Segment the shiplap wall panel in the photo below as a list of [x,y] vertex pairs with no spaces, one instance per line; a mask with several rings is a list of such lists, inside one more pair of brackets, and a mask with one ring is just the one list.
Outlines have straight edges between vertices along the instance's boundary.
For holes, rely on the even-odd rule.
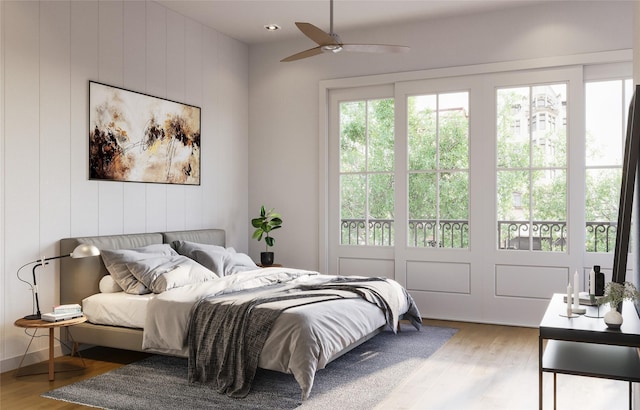
[[[40,48],[40,75],[39,80],[40,88],[40,162],[40,244],[41,254],[48,257],[59,255],[59,239],[68,234],[70,222],[70,154],[69,150],[70,138],[70,79],[69,75],[70,63],[70,2],[41,3],[39,36]],[[59,289],[59,275],[54,267],[58,265],[58,261],[52,261],[41,274],[38,285],[44,289]],[[43,292],[40,301],[43,313],[50,311],[52,306],[58,303],[57,292]]]
[[[124,57],[123,86],[127,89],[138,92],[146,92],[145,82],[146,78],[146,6],[144,1],[125,1],[124,6],[124,47],[123,51]],[[146,185],[142,183],[132,183],[124,183],[123,190],[123,217],[124,233],[137,233],[146,231]]]
[[[201,116],[202,118],[203,86],[203,31],[202,26],[188,19],[185,23],[185,36],[186,40],[185,49],[185,60],[187,63],[185,69],[185,94],[186,102],[201,108]],[[185,188],[185,202],[186,206],[185,217],[185,229],[192,229],[203,225],[203,212],[205,208],[203,205],[203,188],[190,186]],[[201,155],[201,166],[203,159]]]
[[[2,370],[16,368],[29,340],[12,322],[31,312],[31,290],[16,278],[16,271],[24,263],[58,252],[58,240],[63,237],[161,231],[169,226],[181,229],[219,227],[235,233],[228,237],[228,243],[240,251],[247,251],[248,215],[239,215],[245,204],[237,204],[238,199],[247,197],[247,162],[232,159],[246,158],[248,46],[234,40],[225,42],[224,54],[233,58],[219,58],[220,38],[228,37],[172,12],[155,2],[131,1],[5,1],[1,2],[3,105],[1,128],[3,137],[1,193],[3,214],[1,243],[3,276],[2,301]],[[169,98],[203,107],[203,125],[217,132],[203,132],[202,143],[216,159],[203,154],[203,186],[172,186],[161,184],[126,183],[88,180],[88,86],[90,79],[164,98]],[[39,268],[41,310],[45,311],[58,301],[59,264],[53,263],[43,270]],[[45,339],[36,339],[25,363],[46,360],[48,347]],[[166,56],[170,49],[178,51],[182,57],[170,61]],[[30,282],[32,264],[21,271],[21,276]],[[221,71],[229,83],[223,88],[219,86]],[[227,188],[222,197],[217,189],[223,184]],[[227,162],[212,164],[218,158],[226,158]],[[225,108],[224,115],[211,111]],[[227,130],[223,137],[218,131],[221,127]],[[172,63],[183,67],[170,68]]]
[[108,181],[101,181],[97,183],[99,187],[99,228],[98,232],[102,235],[112,235],[124,233],[123,218],[124,210],[123,212],[124,187],[122,182]]
[[69,236],[83,236],[94,235],[98,233],[99,198],[98,191],[98,184],[88,179],[88,80],[98,80],[98,2],[83,2],[71,1],[71,67],[70,71],[71,85],[71,111],[70,115],[71,133],[70,153],[71,157],[71,227]]
[[[232,108],[235,104],[235,96],[229,96],[230,98],[221,101],[217,109],[218,119],[216,126],[215,141],[215,149],[219,151],[223,155],[218,156],[216,163],[217,167],[214,172],[217,174],[224,171],[229,164],[233,161],[234,153],[227,148],[232,144],[229,140],[229,135],[231,135],[231,127],[230,122],[221,120],[229,118],[233,115]],[[220,62],[225,61],[227,65],[220,65],[218,76],[218,91],[221,95],[227,89],[232,87],[231,83],[232,79],[231,73],[234,69],[235,62],[232,55],[230,45],[226,38],[219,37],[217,51]],[[228,200],[234,201],[235,199],[230,196],[229,189],[230,185],[234,184],[233,176],[219,181],[217,189],[219,197]],[[219,216],[224,220],[230,220],[232,210],[228,210]],[[231,231],[226,234],[231,237]]]
[[152,95],[162,97],[166,97],[166,34],[167,30],[166,23],[166,9],[153,2],[146,2],[146,92]]
[[219,189],[223,179],[214,177],[222,174],[221,159],[224,155],[221,149],[219,149],[220,135],[219,125],[221,120],[220,111],[221,109],[219,63],[219,34],[211,29],[203,28],[203,38],[202,55],[203,67],[208,67],[216,72],[216,76],[203,76],[202,88],[204,97],[201,106],[203,114],[201,118],[202,145],[201,162],[201,184],[205,209],[203,215],[203,225],[220,226],[223,222],[220,213],[222,206],[222,198]]
[[191,20],[185,20],[185,37],[186,41],[184,45],[185,49],[185,60],[188,64],[185,64],[185,95],[186,101],[195,106],[201,107],[203,100],[203,55],[206,49],[203,46],[203,35],[204,31],[202,26]]
[[99,32],[98,57],[99,80],[104,83],[113,85],[122,86],[123,76],[123,27],[124,23],[123,12],[123,3],[119,1],[100,1],[98,12],[98,28]]
[[137,233],[146,232],[146,186],[142,183],[132,183],[125,183],[123,189],[123,223],[124,229],[123,233]]
[[[223,155],[220,172],[228,175],[227,169],[232,169],[237,163],[248,163],[248,139],[240,136],[248,136],[248,124],[238,122],[239,118],[248,117],[248,57],[238,49],[239,41],[221,35],[218,49],[220,60],[225,63],[220,66],[219,89],[221,95],[225,95],[224,104],[217,110],[221,119],[220,135],[217,140],[216,148],[222,149]],[[227,209],[222,213],[222,217],[234,222],[248,215],[248,191],[241,192],[233,187],[248,184],[248,167],[221,180],[222,186],[220,190],[221,197],[237,206]],[[236,223],[228,228],[228,237],[234,240],[247,235],[242,224]]]
[[[236,92],[232,93],[236,96],[232,119],[232,136],[242,136],[233,143],[232,151],[236,153],[235,162],[231,164],[231,168],[236,166],[233,164],[249,163],[249,127],[248,122],[241,121],[241,118],[249,117],[249,61],[248,56],[241,52],[241,47],[242,43],[232,38],[224,37],[231,43],[230,47],[234,56],[235,67],[237,71],[233,76],[233,85]],[[249,193],[248,189],[243,191],[238,190],[233,187],[247,185],[249,180],[249,168],[247,167],[234,174],[235,178],[234,186],[229,187],[229,190],[238,205],[234,210],[232,217],[234,221],[238,221],[250,214],[248,210],[248,201]],[[233,237],[235,241],[246,236],[244,224],[238,223],[235,228]],[[249,223],[248,218],[244,222]],[[231,92],[231,89],[226,90]]]
[[[185,52],[184,48],[185,44],[185,18],[177,13],[167,10],[166,18],[167,22],[167,45],[166,49],[167,69],[166,73],[167,79],[166,83],[167,87],[166,98],[182,103],[186,103],[185,98]],[[181,230],[185,229],[185,216],[188,211],[185,200],[185,188],[181,185],[172,184],[167,186],[167,230]]]
[[[107,84],[121,87],[123,83],[123,2],[99,2],[98,25],[99,29],[98,48],[99,64],[98,69],[100,82]],[[99,189],[99,233],[106,235],[119,234],[124,232],[123,221],[123,183],[112,181],[102,181],[98,183]]]
[[174,101],[185,102],[185,75],[186,69],[184,64],[185,58],[185,18],[177,13],[168,10],[166,15],[167,25],[167,41],[166,52],[167,66],[166,73],[167,79],[166,83],[167,87],[166,94],[166,98]]
[[124,18],[123,25],[123,56],[124,60],[123,79],[123,87],[133,91],[146,93],[146,23],[146,5],[144,1],[131,1],[124,2],[123,9]]
[[[12,256],[4,264],[7,282],[4,298],[5,307],[10,307],[6,313],[14,319],[32,313],[31,293],[29,287],[17,280],[15,273],[23,263],[39,258],[39,201],[40,197],[39,182],[39,114],[39,8],[37,3],[27,2],[7,4],[5,10],[5,32],[6,62],[18,61],[23,64],[5,64],[5,93],[11,96],[11,103],[6,103],[5,132],[5,148],[7,153],[4,171],[6,198],[20,199],[6,202],[5,237],[11,239],[5,243],[6,254]],[[22,341],[24,333],[16,328],[7,326],[7,355],[17,355],[24,351]],[[31,269],[22,269],[21,276],[31,282]]]

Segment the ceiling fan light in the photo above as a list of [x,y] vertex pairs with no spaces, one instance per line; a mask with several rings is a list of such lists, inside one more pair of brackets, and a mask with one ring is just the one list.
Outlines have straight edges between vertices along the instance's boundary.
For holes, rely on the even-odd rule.
[[338,44],[327,44],[329,45],[325,45],[321,46],[321,48],[324,52],[328,52],[337,53],[341,51],[342,50],[342,46]]

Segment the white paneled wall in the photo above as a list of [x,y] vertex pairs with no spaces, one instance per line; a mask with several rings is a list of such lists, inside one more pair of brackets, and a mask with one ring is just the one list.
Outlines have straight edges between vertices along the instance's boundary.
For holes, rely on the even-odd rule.
[[[3,271],[1,313],[2,321],[1,372],[16,367],[29,339],[13,322],[32,311],[31,291],[16,276],[17,269],[26,262],[58,254],[58,240],[63,237],[219,227],[227,230],[228,244],[246,252],[248,245],[248,46],[152,2],[128,1],[3,1],[0,6],[2,52],[0,134],[2,138],[0,149],[2,229],[0,240],[0,267]],[[202,153],[201,186],[88,181],[88,84],[91,80],[202,107]],[[43,312],[49,311],[58,300],[59,267],[57,263],[38,270],[40,305]],[[47,344],[44,338],[35,340],[30,361],[45,359]],[[21,277],[31,281],[31,265],[21,271]]]

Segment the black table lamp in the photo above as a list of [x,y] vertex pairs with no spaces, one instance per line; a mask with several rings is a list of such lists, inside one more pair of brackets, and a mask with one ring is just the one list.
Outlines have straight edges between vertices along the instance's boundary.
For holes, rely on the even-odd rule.
[[100,251],[96,246],[87,244],[80,244],[75,248],[71,254],[40,259],[26,264],[19,268],[18,271],[27,265],[35,263],[32,270],[32,274],[33,282],[32,289],[34,293],[36,304],[36,313],[34,314],[25,316],[24,319],[29,320],[36,320],[41,319],[41,314],[39,306],[38,291],[36,280],[36,268],[46,265],[48,261],[66,257],[81,258],[100,255]]

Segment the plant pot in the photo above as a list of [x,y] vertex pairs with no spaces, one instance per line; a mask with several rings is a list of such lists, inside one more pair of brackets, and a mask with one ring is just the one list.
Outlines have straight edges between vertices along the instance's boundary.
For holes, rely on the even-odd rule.
[[620,329],[623,322],[623,318],[620,312],[618,312],[616,308],[612,307],[604,316],[604,321],[608,328],[613,329]]
[[262,266],[270,266],[274,264],[274,253],[272,252],[261,252],[260,257]]

